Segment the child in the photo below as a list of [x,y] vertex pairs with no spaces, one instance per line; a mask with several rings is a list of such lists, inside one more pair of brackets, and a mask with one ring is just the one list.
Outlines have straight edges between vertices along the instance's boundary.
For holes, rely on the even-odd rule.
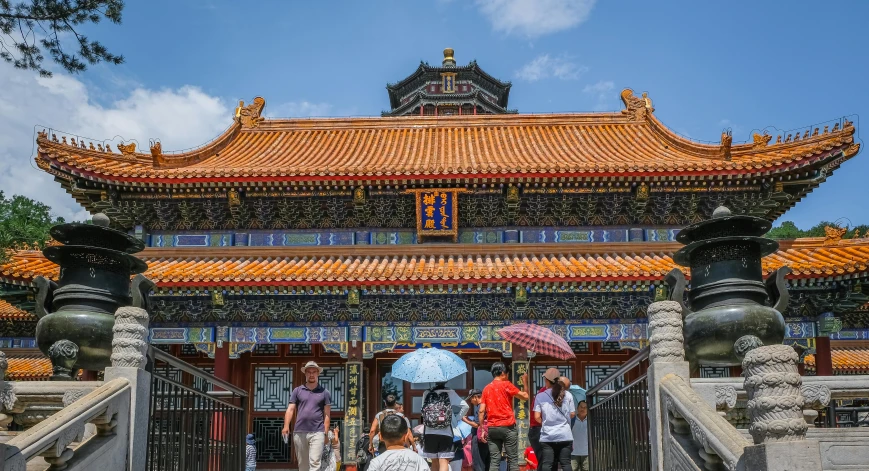
[[384,417],[380,425],[380,440],[387,445],[387,450],[371,460],[368,469],[370,471],[429,471],[429,465],[419,454],[405,447],[405,441],[408,431],[407,423],[402,416],[394,415]]
[[245,471],[255,471],[256,467],[256,457],[255,438],[253,434],[248,434],[246,437],[246,452],[245,467]]
[[526,464],[526,470],[536,470],[538,467],[538,460],[533,448],[529,446],[525,451],[524,456]]

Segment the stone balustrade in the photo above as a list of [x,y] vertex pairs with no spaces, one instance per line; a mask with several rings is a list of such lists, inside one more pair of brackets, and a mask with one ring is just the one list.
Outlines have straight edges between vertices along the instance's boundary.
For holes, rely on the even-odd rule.
[[[847,376],[802,376],[801,392],[804,399],[804,403],[802,412],[804,419],[810,427],[814,426],[819,411],[828,407],[833,400],[861,399],[869,396],[869,375],[851,375]],[[708,404],[716,406],[719,411],[729,411],[737,407],[738,401],[747,401],[748,395],[742,378],[693,378],[690,383],[694,389]]]
[[703,461],[704,469],[714,470],[719,469],[735,470],[746,448],[750,444],[739,431],[723,418],[698,395],[684,379],[674,375],[666,375],[661,382],[662,400],[668,415],[668,421],[671,427],[671,436],[669,456],[676,468],[671,469],[691,469],[689,463],[694,461],[692,456],[696,452]]
[[[56,413],[6,443],[2,470],[25,470],[28,462],[40,456],[50,465],[48,470],[75,469],[96,469],[94,460],[104,456],[109,449],[120,447],[125,452],[130,414],[131,384],[127,379],[119,378],[108,382]],[[99,462],[106,464],[112,463],[115,467],[99,465],[101,469],[123,469],[126,452],[107,463],[103,459]],[[94,424],[98,430],[95,438],[84,442],[86,424]],[[85,459],[76,459],[76,455]]]
[[[682,320],[680,304],[672,301],[660,301],[649,306],[650,361],[648,370],[650,430],[653,470],[687,469],[765,471],[781,470],[796,471],[822,470],[819,441],[806,439],[806,426],[802,412],[804,404],[823,404],[829,401],[827,390],[820,385],[804,388],[797,367],[797,357],[792,348],[781,345],[764,346],[753,337],[746,336],[741,344],[745,379],[716,380],[698,388],[690,377],[682,340]],[[747,400],[752,440],[725,419],[723,412],[734,407],[741,395]]]
[[[0,471],[21,471],[31,468],[78,471],[101,469],[108,470],[142,471],[146,463],[150,384],[150,374],[144,370],[147,349],[148,315],[143,309],[122,306],[116,313],[113,334],[112,366],[104,371],[105,382],[32,382],[8,383],[0,381],[0,426],[14,421],[31,427],[20,433],[8,435],[6,443],[0,443]],[[5,369],[5,358],[0,352],[0,369]]]

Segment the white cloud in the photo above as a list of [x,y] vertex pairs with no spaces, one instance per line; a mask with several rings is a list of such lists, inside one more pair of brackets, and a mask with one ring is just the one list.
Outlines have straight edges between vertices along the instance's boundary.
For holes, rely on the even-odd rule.
[[88,215],[48,174],[36,168],[33,159],[35,152],[35,132],[46,127],[88,137],[97,142],[120,136],[126,140],[135,139],[147,152],[148,138],[159,138],[165,150],[182,149],[200,145],[216,137],[231,124],[234,103],[230,104],[195,87],[187,86],[176,89],[153,90],[140,87],[133,88],[121,99],[104,106],[98,104],[90,97],[94,95],[80,80],[57,72],[51,79],[40,78],[31,72],[19,71],[7,66],[0,75],[0,187],[7,196],[20,194],[39,200],[51,206],[55,215],[71,220],[84,220]]
[[601,80],[596,83],[587,85],[583,88],[583,93],[595,96],[597,98],[597,102],[594,106],[594,111],[605,111],[611,109],[609,105],[613,98],[615,85],[613,81],[609,81]]
[[587,20],[596,0],[475,0],[481,13],[489,19],[494,30],[510,34],[515,33],[529,37],[537,37],[572,28]]
[[587,85],[583,88],[583,92],[592,94],[601,95],[605,95],[612,91],[615,87],[614,81],[605,81],[601,80],[594,84]]
[[280,118],[317,117],[335,116],[333,106],[327,103],[313,103],[306,101],[292,102],[283,103],[273,106],[267,106],[266,113],[267,117]]
[[542,54],[515,72],[515,76],[520,79],[531,82],[549,78],[555,78],[563,80],[573,80],[577,79],[589,69],[587,67],[578,65],[564,55],[555,57],[548,54]]

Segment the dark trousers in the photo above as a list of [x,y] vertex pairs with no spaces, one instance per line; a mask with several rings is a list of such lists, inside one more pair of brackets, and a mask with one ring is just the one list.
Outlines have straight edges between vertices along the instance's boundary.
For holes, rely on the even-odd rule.
[[541,448],[543,453],[539,470],[544,471],[552,469],[554,464],[557,464],[561,471],[572,471],[571,461],[572,441],[564,441],[560,442],[541,442]]
[[488,430],[488,443],[490,458],[490,464],[489,471],[498,471],[500,462],[501,450],[503,449],[507,457],[508,471],[519,471],[518,454],[518,433],[515,424],[507,427],[490,427]]

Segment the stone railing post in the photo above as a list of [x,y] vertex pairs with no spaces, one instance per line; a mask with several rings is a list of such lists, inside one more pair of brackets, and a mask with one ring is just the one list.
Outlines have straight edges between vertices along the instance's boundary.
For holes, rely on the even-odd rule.
[[663,470],[668,449],[664,444],[669,439],[670,431],[668,412],[661,400],[660,384],[663,377],[673,373],[688,382],[690,377],[688,364],[685,360],[682,314],[681,306],[676,301],[657,301],[648,307],[650,353],[647,380],[649,391],[649,408],[652,470]]
[[124,378],[131,382],[131,399],[126,471],[144,471],[147,459],[148,430],[151,376],[144,369],[147,359],[149,314],[143,309],[132,307],[121,307],[116,311],[113,332],[111,366],[105,370],[105,382],[118,378]]
[[6,373],[8,369],[8,361],[4,352],[0,351],[0,430],[6,430],[9,424],[13,421],[13,417],[5,413],[12,410],[15,404],[16,399],[12,384],[7,383],[5,380]]
[[806,439],[807,425],[803,415],[804,398],[801,389],[802,381],[797,364],[799,358],[793,348],[783,345],[770,345],[749,350],[743,359],[744,386],[748,396],[749,431],[756,445],[746,448],[744,456],[746,469],[763,471],[784,470],[794,471],[823,469],[818,441]]

